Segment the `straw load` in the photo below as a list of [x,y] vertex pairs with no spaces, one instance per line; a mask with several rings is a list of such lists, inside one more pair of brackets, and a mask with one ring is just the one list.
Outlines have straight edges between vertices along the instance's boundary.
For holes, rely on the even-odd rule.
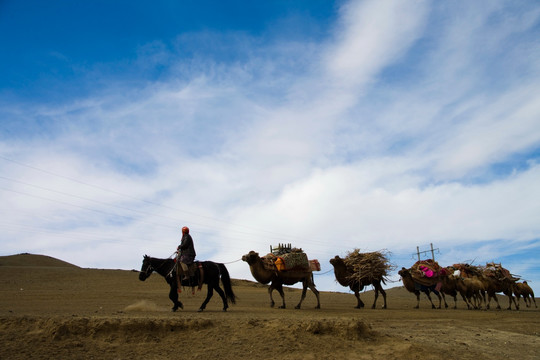
[[492,263],[487,263],[485,268],[483,268],[483,275],[487,277],[491,277],[495,279],[500,281],[507,280],[514,282],[520,279],[520,277],[512,274],[499,263],[490,262]]
[[385,281],[391,271],[395,270],[395,265],[390,263],[388,257],[390,253],[386,250],[373,252],[361,253],[359,249],[355,249],[354,251],[348,253],[344,260],[346,266],[351,274],[348,279],[352,282],[361,282],[359,283],[371,282],[375,280],[380,280]]

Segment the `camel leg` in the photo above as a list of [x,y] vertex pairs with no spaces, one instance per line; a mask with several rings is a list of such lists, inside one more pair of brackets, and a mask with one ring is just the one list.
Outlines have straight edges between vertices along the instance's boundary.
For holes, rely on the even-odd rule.
[[320,303],[319,292],[316,288],[314,283],[311,281],[312,282],[308,282],[308,286],[314,294],[316,296],[317,302],[316,309],[320,309]]
[[468,310],[470,310],[471,307],[468,300],[465,295],[461,294],[462,298],[466,305]]
[[275,303],[273,299],[272,293],[274,289],[273,284],[273,283],[268,287],[268,291],[270,299],[270,306],[273,307],[275,306]]
[[294,308],[296,309],[300,309],[302,303],[306,296],[307,290],[308,286],[317,298],[317,304],[316,309],[320,309],[319,291],[316,289],[315,284],[311,281],[307,280],[303,280],[303,288],[301,297],[300,301],[296,307]]
[[[535,307],[535,308],[539,308],[538,307],[535,300],[534,296],[531,296],[532,300],[534,301]],[[529,301],[530,303],[530,300]]]
[[418,291],[416,291],[414,292],[417,298],[417,303],[415,307],[413,308],[418,309],[419,309],[420,297],[420,292]]
[[380,291],[383,297],[383,302],[384,300],[383,307],[381,308],[385,309],[387,308],[386,299],[386,293],[379,282],[374,284],[375,292],[375,297],[374,302],[372,306],[372,310],[376,308],[376,304],[378,297],[378,292]]
[[486,305],[486,295],[484,291],[482,290],[479,291],[481,304],[485,305],[484,306],[485,309]]
[[497,304],[497,305],[496,309],[500,310],[501,309],[500,305],[498,301],[498,299],[495,293],[491,294],[493,295],[487,294],[489,295],[494,299]]
[[441,292],[441,294],[445,307],[446,310],[448,307],[448,305],[446,301],[446,297],[444,293],[445,292]]
[[511,306],[513,302],[516,308],[516,310],[519,310],[519,306],[516,302],[514,297],[511,292],[506,292],[505,295],[507,295],[509,298],[509,304],[507,310],[511,310]]
[[365,306],[363,302],[360,297],[359,291],[357,290],[354,291],[355,296],[357,299],[357,304],[356,308],[359,309],[364,307]]
[[283,287],[281,283],[275,287],[276,289],[279,293],[282,299],[282,305],[278,308],[282,309],[285,309],[286,307],[285,300],[285,296],[283,291]]
[[438,297],[439,303],[438,309],[441,309],[442,307],[442,298],[441,293],[435,290],[432,292]]
[[295,309],[300,309],[301,307],[301,305],[306,296],[307,290],[307,285],[305,281],[303,283],[303,287],[300,301],[295,307]]
[[[432,306],[432,309],[436,309],[436,306],[435,306],[429,293],[429,291],[424,291],[424,292],[428,298]],[[440,299],[440,294],[439,296],[439,301]]]

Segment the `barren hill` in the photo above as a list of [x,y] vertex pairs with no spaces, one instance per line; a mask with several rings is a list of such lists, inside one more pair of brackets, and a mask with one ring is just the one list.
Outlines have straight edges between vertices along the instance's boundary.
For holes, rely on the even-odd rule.
[[43,255],[38,255],[26,253],[21,253],[21,254],[6,256],[0,256],[0,266],[25,266],[30,267],[34,266],[45,267],[76,267],[78,266],[69,263],[49,256]]

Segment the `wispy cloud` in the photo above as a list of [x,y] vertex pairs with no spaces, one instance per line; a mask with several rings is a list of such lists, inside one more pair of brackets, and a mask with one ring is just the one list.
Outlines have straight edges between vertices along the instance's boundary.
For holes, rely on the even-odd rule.
[[[537,40],[540,9],[532,3],[494,4],[387,1],[345,2],[327,37],[315,38],[256,37],[247,33],[181,33],[173,42],[156,41],[140,46],[137,58],[113,64],[94,64],[82,80],[89,94],[45,102],[20,100],[3,104],[0,114],[4,126],[0,133],[0,185],[3,196],[3,253],[42,252],[83,266],[136,268],[143,253],[166,257],[177,247],[180,225],[192,225],[199,258],[230,262],[252,249],[264,253],[272,243],[292,242],[329,267],[326,259],[358,247],[368,250],[390,249],[403,267],[416,247],[434,242],[447,262],[451,253],[462,257],[461,247],[485,260],[505,259],[518,266],[513,254],[528,255],[519,248],[524,244],[538,253],[540,199],[538,153],[540,147],[539,50]],[[244,264],[233,263],[233,276],[251,278]],[[539,269],[527,278],[540,279]],[[500,245],[513,240],[512,249]]]

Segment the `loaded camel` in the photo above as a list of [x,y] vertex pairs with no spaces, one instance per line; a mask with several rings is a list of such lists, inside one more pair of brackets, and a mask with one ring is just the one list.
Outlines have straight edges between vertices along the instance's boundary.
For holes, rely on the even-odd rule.
[[515,283],[514,287],[513,288],[513,292],[517,299],[517,303],[519,307],[519,301],[521,296],[523,297],[526,307],[530,307],[532,305],[533,300],[536,308],[537,308],[537,306],[532,288],[528,285],[527,281],[523,281],[522,283]]
[[282,305],[278,308],[286,308],[284,292],[283,291],[283,285],[292,285],[302,281],[303,287],[300,301],[295,307],[296,309],[300,309],[302,303],[306,296],[307,288],[309,287],[315,295],[317,299],[317,304],[316,308],[320,309],[319,292],[315,286],[313,279],[313,274],[311,270],[299,271],[278,271],[265,268],[264,264],[258,253],[254,251],[251,251],[247,254],[242,256],[242,260],[248,263],[251,272],[253,276],[259,283],[266,284],[270,283],[268,290],[271,302],[270,304],[273,308],[275,304],[272,295],[274,289],[280,293],[282,300]]
[[414,281],[411,274],[409,269],[403,267],[398,273],[401,277],[405,288],[410,292],[414,293],[417,298],[417,304],[414,308],[418,309],[420,301],[420,292],[425,293],[429,300],[434,310],[436,308],[430,296],[430,292],[434,292],[437,296],[439,300],[439,310],[441,307],[441,296],[439,291],[435,290],[435,285],[429,286],[422,285]]
[[372,285],[375,290],[375,298],[371,309],[375,309],[379,291],[380,291],[384,300],[383,309],[387,309],[386,294],[380,283],[384,281],[383,277],[371,280],[367,278],[362,281],[359,281],[352,278],[353,270],[346,265],[343,259],[337,256],[329,261],[333,266],[336,279],[340,285],[350,288],[354,293],[357,300],[357,304],[356,308],[363,308],[364,304],[360,297],[359,293],[366,285]]
[[492,297],[497,304],[497,309],[501,309],[496,294],[497,292],[501,292],[506,295],[509,299],[509,304],[507,310],[511,310],[511,306],[513,301],[517,311],[519,310],[519,306],[512,294],[513,294],[514,287],[517,279],[512,277],[508,274],[504,276],[493,276],[490,272],[490,268],[494,264],[487,264],[488,266],[483,272],[482,276],[479,277],[480,282],[481,281],[488,296],[486,303],[486,309],[490,309],[490,302]]
[[460,294],[468,309],[480,309],[483,301],[485,304],[484,286],[477,276],[469,277],[461,277],[462,274],[460,270],[456,270],[454,266],[450,266],[445,268],[447,275],[443,276],[442,280],[441,293],[447,309],[448,306],[445,298],[445,294],[450,295],[454,298],[454,309],[457,309],[457,294]]

